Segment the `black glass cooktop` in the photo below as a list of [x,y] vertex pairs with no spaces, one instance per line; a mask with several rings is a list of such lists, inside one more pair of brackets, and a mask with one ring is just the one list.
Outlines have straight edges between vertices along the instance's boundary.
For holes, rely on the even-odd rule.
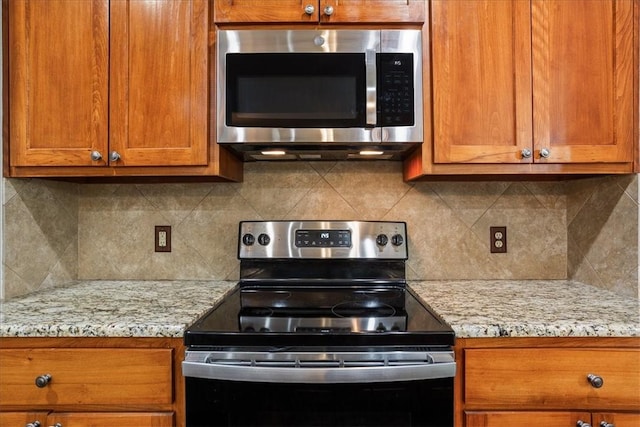
[[239,286],[219,304],[186,329],[184,340],[186,346],[227,347],[231,346],[252,347],[292,347],[305,346],[321,347],[436,346],[454,345],[454,331],[411,291],[403,286],[343,286],[322,287],[312,285],[286,286]]

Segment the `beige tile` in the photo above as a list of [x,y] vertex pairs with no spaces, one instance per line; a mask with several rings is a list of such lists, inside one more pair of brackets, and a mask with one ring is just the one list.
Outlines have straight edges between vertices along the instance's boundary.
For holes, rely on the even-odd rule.
[[212,190],[213,186],[222,184],[212,183],[187,183],[185,184],[148,184],[136,186],[144,198],[171,224],[179,224],[197,207]]
[[421,278],[428,279],[442,277],[451,269],[447,266],[456,260],[450,255],[458,241],[469,228],[453,214],[451,210],[426,183],[417,183],[390,211],[384,219],[399,219],[407,222],[408,236],[409,263],[413,271]]
[[398,201],[411,189],[411,185],[402,181],[402,167],[400,162],[372,161],[340,162],[325,175],[325,181],[342,196],[357,213],[360,219],[367,220],[377,220],[385,217]]
[[237,252],[238,226],[240,220],[252,220],[261,219],[259,213],[254,210],[244,197],[240,195],[234,186],[226,185],[214,186],[212,191],[194,211],[176,228],[175,232],[178,238],[182,239],[191,250],[195,251],[205,260],[211,271],[211,279],[223,279],[234,269],[237,263],[236,256]]
[[595,183],[591,195],[577,212],[569,224],[568,228],[568,232],[576,242],[583,252],[586,253],[588,248],[592,246],[611,213],[624,193],[622,189],[613,181],[609,179],[604,179]]
[[637,206],[630,198],[624,195],[610,212],[591,244],[586,251],[586,258],[605,283],[612,283],[626,281],[630,273],[638,270],[638,221]]
[[5,255],[4,263],[16,274],[33,288],[38,288],[51,269],[63,255],[66,249],[73,240],[77,238],[77,223],[60,201],[56,200],[48,189],[34,181],[25,187],[5,205],[5,223],[4,227]]
[[473,225],[484,213],[489,207],[493,205],[508,188],[510,184],[507,182],[438,182],[429,184],[434,191],[455,214],[469,227]]
[[639,174],[633,175],[625,175],[618,178],[618,184],[637,205],[639,202],[638,184],[638,180]]
[[25,280],[12,270],[9,266],[5,265],[4,268],[4,280],[3,284],[4,298],[5,300],[29,294],[37,290],[37,287],[28,281]]
[[362,219],[360,215],[336,190],[323,180],[320,180],[311,191],[292,208],[288,214],[288,219],[297,220],[353,220]]
[[245,181],[238,185],[238,192],[244,199],[246,204],[264,220],[275,220],[286,219],[289,213],[312,189],[321,179],[320,174],[305,162],[279,162],[275,163],[263,162],[245,163]]

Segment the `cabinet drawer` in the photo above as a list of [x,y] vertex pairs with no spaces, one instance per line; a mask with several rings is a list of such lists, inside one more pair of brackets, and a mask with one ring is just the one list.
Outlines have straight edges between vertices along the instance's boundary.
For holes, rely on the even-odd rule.
[[[4,405],[61,405],[92,404],[108,405],[119,404],[172,404],[172,349],[102,349],[0,349],[0,364],[2,371],[0,378],[0,401]],[[42,387],[36,386],[36,377],[50,375],[48,383]]]
[[69,427],[80,426],[103,427],[124,426],[147,427],[172,427],[175,425],[173,413],[148,413],[142,412],[120,413],[116,412],[112,413],[103,412],[89,413],[54,413],[49,416],[48,421],[48,425],[55,425],[58,423],[63,426]]
[[[633,349],[537,349],[469,349],[464,352],[465,374],[465,400],[467,405],[480,408],[557,409],[570,409],[574,408],[591,409],[605,408],[614,409],[637,409],[640,405],[640,351]],[[587,378],[590,373],[603,378],[603,385],[599,388],[592,386]]]

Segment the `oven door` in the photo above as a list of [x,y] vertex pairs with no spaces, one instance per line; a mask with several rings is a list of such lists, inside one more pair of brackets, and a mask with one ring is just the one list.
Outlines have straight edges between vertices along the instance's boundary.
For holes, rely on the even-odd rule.
[[353,353],[248,353],[241,355],[231,352],[188,352],[183,367],[186,391],[186,418],[188,427],[213,426],[389,426],[453,427],[453,378],[455,374],[455,364],[452,352],[430,353],[419,352]]

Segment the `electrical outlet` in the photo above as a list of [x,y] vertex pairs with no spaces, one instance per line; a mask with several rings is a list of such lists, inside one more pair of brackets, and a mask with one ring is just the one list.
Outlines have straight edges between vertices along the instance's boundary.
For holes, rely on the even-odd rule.
[[155,252],[171,252],[171,226],[155,226]]
[[507,230],[506,226],[494,226],[490,228],[490,253],[507,253]]

